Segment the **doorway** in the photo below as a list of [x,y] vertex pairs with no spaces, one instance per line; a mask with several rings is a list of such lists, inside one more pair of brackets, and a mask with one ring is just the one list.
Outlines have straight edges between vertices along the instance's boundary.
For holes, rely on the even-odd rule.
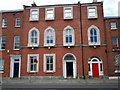
[[73,77],[73,62],[66,62],[66,68],[67,70],[66,71],[67,77]]
[[13,77],[19,77],[19,59],[15,59],[14,62],[14,72],[13,75],[14,73]]
[[21,59],[21,55],[10,55],[10,61],[11,59],[10,64],[10,77],[13,78],[19,78],[20,77],[20,73]]
[[99,77],[99,72],[98,67],[98,63],[93,63],[92,65],[93,77]]
[[63,77],[66,78],[76,78],[76,59],[74,55],[70,53],[65,55],[64,54],[63,61]]

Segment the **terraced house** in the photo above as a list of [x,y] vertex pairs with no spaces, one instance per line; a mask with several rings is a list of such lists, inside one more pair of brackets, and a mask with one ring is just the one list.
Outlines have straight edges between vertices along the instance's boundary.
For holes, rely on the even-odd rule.
[[68,4],[50,5],[38,6],[34,3],[30,6],[25,6],[24,4],[24,9],[22,10],[2,11],[0,14],[0,21],[1,25],[0,30],[0,72],[3,77],[18,78],[25,78],[36,75],[36,77],[43,78],[98,78],[105,77],[118,76],[120,73],[119,62],[120,64],[120,47],[119,49],[120,43],[120,17],[104,17],[103,8],[103,2],[98,2],[95,0],[93,3],[81,3],[79,2],[75,4]]

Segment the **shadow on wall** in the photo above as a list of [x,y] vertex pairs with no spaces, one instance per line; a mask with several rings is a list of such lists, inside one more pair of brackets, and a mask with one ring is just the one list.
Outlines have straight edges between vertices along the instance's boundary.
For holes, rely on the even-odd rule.
[[118,16],[120,16],[120,0],[118,3]]

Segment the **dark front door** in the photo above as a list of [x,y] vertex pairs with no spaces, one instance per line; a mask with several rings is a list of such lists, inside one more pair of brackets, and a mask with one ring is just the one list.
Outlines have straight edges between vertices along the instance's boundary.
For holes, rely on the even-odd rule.
[[73,77],[73,62],[66,62],[66,65],[67,77]]
[[19,62],[15,62],[14,65],[14,76],[12,77],[19,77]]

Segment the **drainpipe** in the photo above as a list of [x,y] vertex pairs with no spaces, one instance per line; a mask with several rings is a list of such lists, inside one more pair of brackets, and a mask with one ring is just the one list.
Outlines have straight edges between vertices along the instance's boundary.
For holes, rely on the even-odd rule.
[[82,67],[83,79],[85,80],[84,65],[83,54],[84,54],[83,51],[83,41],[82,28],[82,18],[81,9],[81,5],[79,1],[78,3],[79,8],[80,6],[79,10],[80,8],[80,14],[79,12],[80,16],[80,23],[81,29],[80,27],[81,33],[81,43],[82,47],[81,45],[81,50],[82,56],[81,54],[82,62]]

